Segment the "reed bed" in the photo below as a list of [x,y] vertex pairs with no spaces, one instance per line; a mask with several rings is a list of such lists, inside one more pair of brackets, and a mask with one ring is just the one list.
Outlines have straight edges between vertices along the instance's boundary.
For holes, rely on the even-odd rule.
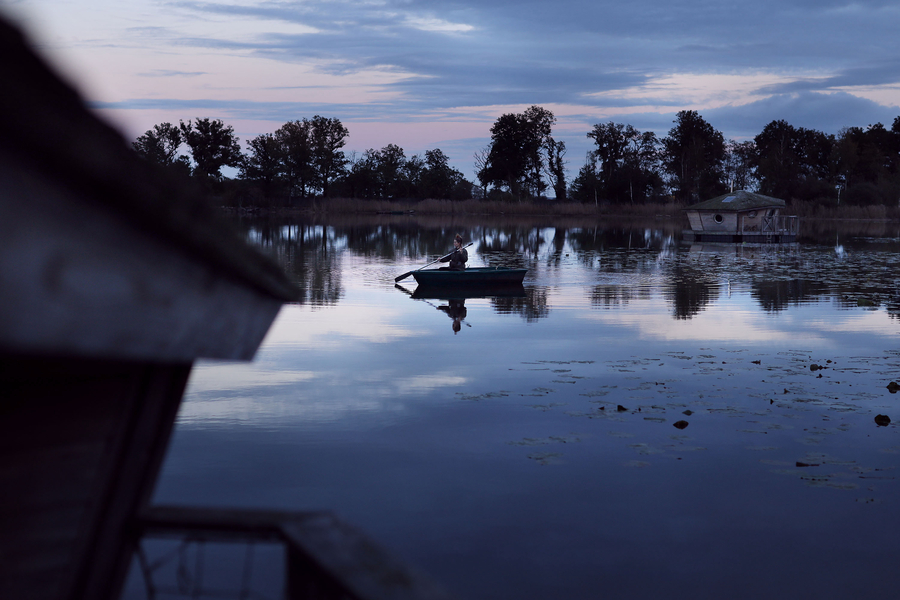
[[900,220],[900,207],[881,205],[856,206],[842,205],[829,205],[813,202],[796,201],[789,205],[786,212],[807,219],[862,220]]
[[[472,217],[484,218],[488,216],[509,219],[516,217],[531,218],[548,217],[564,219],[590,220],[615,218],[628,219],[660,219],[681,221],[685,219],[683,209],[688,205],[677,203],[642,204],[638,205],[589,204],[549,201],[523,202],[509,202],[469,199],[460,201],[429,199],[419,201],[411,200],[374,200],[343,198],[318,199],[307,200],[291,208],[272,208],[267,211],[282,214],[301,214],[333,217],[337,215],[386,215],[409,214],[459,218]],[[827,205],[811,201],[795,201],[787,205],[784,213],[797,216],[806,221],[900,221],[900,206],[873,205],[867,206]]]
[[460,201],[429,199],[417,201],[371,200],[340,198],[323,200],[317,199],[304,209],[317,213],[362,213],[366,214],[414,212],[418,214],[461,215],[502,215],[594,217],[601,216],[672,217],[681,216],[684,206],[680,204],[615,205],[607,204],[599,205],[550,201],[521,203],[477,200],[473,199]]

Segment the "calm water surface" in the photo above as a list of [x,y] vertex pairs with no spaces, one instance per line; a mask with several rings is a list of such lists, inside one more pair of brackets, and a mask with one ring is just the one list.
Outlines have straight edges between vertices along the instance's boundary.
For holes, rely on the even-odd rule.
[[[686,245],[670,226],[486,226],[399,219],[337,224],[245,222],[248,237],[276,255],[304,291],[302,302],[284,307],[253,363],[202,363],[193,373],[154,500],[159,503],[292,509],[331,509],[464,599],[623,598],[897,597],[900,578],[896,565],[899,529],[900,398],[886,388],[900,377],[900,303],[897,275],[900,241],[890,230],[879,237],[825,234],[792,246]],[[469,265],[528,266],[524,297],[468,298],[462,308],[442,298],[414,299],[412,277],[395,287],[394,278],[447,252],[457,230],[472,242]],[[875,423],[877,414],[895,420],[885,427]]]

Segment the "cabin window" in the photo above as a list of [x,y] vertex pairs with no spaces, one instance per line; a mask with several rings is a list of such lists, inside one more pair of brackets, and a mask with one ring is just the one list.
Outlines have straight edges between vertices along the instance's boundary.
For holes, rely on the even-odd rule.
[[722,223],[724,219],[722,215],[720,214],[715,214],[714,217],[714,221],[717,223]]
[[747,216],[750,218],[755,218],[757,215],[757,211],[753,210],[753,211],[748,212]]

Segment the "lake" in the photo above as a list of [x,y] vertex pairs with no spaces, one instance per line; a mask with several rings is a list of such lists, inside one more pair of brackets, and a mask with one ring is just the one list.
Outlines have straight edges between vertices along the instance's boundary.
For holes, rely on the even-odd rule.
[[[598,223],[388,216],[338,218],[323,222],[271,218],[240,221],[249,240],[276,256],[303,291],[301,301],[284,307],[252,363],[198,363],[191,377],[154,498],[157,503],[334,511],[462,599],[896,597],[900,578],[896,565],[900,519],[899,397],[887,386],[900,378],[900,233],[896,224],[863,224],[841,232],[830,225],[801,225],[802,242],[790,245],[690,245],[680,240],[680,227],[667,221]],[[467,298],[462,304],[437,297],[417,299],[412,277],[396,285],[393,278],[449,252],[455,232],[471,242],[469,265],[528,267],[523,295]]]

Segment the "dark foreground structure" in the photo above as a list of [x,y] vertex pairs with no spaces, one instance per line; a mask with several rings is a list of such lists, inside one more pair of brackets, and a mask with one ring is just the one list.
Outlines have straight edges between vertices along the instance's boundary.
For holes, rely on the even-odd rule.
[[117,133],[91,114],[78,96],[36,56],[16,29],[0,18],[0,217],[0,599],[117,599],[142,535],[190,535],[196,538],[266,539],[285,545],[286,596],[290,598],[444,598],[448,596],[329,513],[295,513],[147,506],[192,365],[197,358],[251,359],[282,304],[295,298],[296,290],[277,266],[245,244],[185,182],[140,160]]

